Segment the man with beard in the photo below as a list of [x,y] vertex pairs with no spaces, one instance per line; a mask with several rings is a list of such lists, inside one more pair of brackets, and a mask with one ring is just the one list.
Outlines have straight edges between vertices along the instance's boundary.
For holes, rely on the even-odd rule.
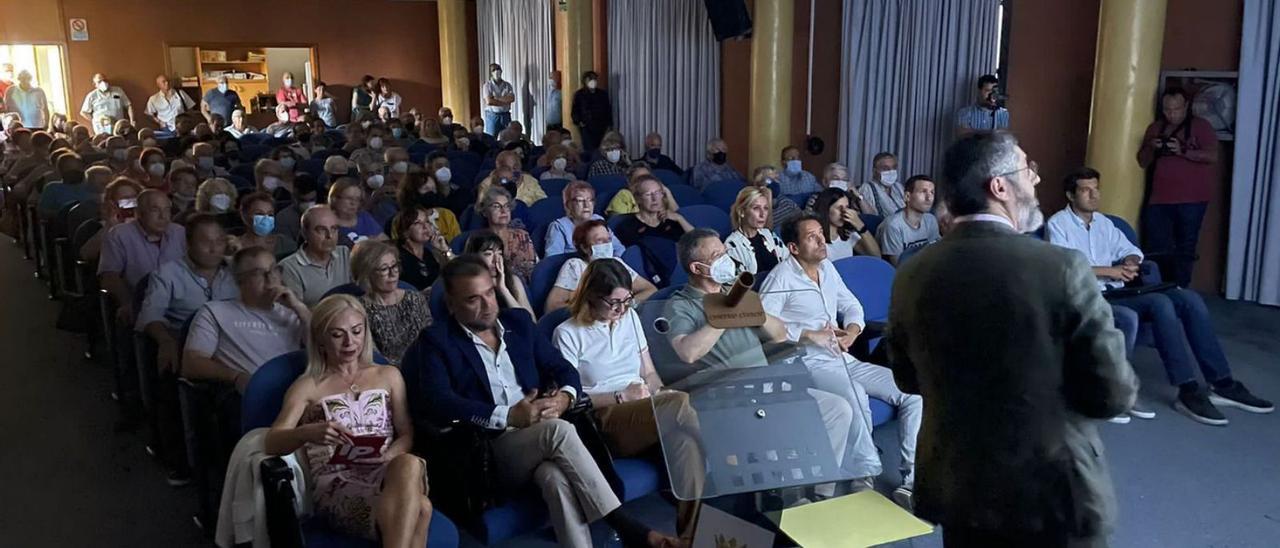
[[1091,267],[1082,255],[1024,235],[1044,223],[1033,189],[1040,180],[1035,167],[1011,135],[1001,132],[971,134],[950,147],[945,156],[942,192],[955,225],[943,239],[921,251],[897,271],[886,339],[896,382],[903,392],[922,395],[927,403],[919,436],[914,501],[918,516],[942,524],[945,547],[970,546],[1104,546],[1117,507],[1095,422],[1129,410],[1135,399],[1137,382],[1126,359],[1122,334],[1113,327],[1112,311],[1097,289]]

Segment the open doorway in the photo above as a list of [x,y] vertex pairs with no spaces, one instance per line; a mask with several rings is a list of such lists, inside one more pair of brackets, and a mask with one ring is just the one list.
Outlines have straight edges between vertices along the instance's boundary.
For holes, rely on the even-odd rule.
[[[68,111],[68,91],[64,52],[61,45],[17,44],[0,44],[0,67],[12,63],[14,70],[14,86],[18,74],[27,70],[32,76],[31,85],[42,89],[49,103],[49,112],[51,116],[56,113],[65,115]],[[10,106],[5,106],[9,111],[14,109]]]
[[277,47],[269,46],[210,44],[170,45],[167,50],[168,70],[179,87],[197,99],[216,86],[218,76],[228,76],[228,86],[240,96],[251,120],[255,123],[259,120],[273,121],[272,112],[276,104],[275,92],[281,85],[283,75],[287,72],[292,74],[297,85],[302,88],[308,100],[313,99],[314,83],[319,79],[314,48],[302,46]]

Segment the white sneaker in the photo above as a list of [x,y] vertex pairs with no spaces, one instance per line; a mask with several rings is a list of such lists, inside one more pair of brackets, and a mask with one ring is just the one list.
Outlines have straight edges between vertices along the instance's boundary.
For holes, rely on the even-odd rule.
[[1107,421],[1114,424],[1126,424],[1130,423],[1131,419],[1128,414],[1121,414],[1111,418]]
[[874,484],[875,476],[868,476],[866,477],[856,478],[851,481],[850,494],[870,490],[874,490]]
[[902,485],[895,489],[891,495],[892,500],[898,505],[909,512],[914,513],[914,508],[913,491],[908,485]]
[[1135,403],[1128,412],[1128,414],[1135,418],[1146,420],[1151,420],[1155,418],[1156,414],[1154,410],[1147,408],[1136,401]]

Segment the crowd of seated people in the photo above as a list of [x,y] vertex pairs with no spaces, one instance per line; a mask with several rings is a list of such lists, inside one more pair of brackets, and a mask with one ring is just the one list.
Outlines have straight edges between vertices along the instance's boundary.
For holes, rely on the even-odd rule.
[[[920,174],[899,182],[897,156],[886,151],[874,156],[869,179],[860,186],[842,163],[806,170],[799,147],[782,148],[777,166],[755,166],[748,181],[729,161],[729,145],[719,138],[706,142],[704,159],[683,169],[664,152],[661,134],[649,133],[634,157],[617,131],[603,132],[598,149],[585,151],[566,129],[553,129],[535,146],[518,121],[485,131],[486,119],[456,120],[446,106],[432,118],[407,105],[387,80],[367,77],[352,92],[351,122],[342,125],[324,83],[317,84],[312,102],[288,82],[270,126],[256,130],[233,91],[219,87],[179,112],[148,109],[159,128],[138,128],[124,117],[31,131],[10,116],[3,129],[4,229],[17,233],[25,207],[36,222],[53,223],[77,209],[86,221],[64,231],[77,245],[68,251],[107,295],[109,328],[152,340],[161,461],[175,486],[190,476],[176,385],[179,378],[209,386],[230,439],[239,438],[239,398],[264,362],[305,348],[308,371],[297,379],[265,441],[271,455],[304,450],[317,481],[316,506],[344,533],[421,544],[432,511],[423,459],[414,455],[414,426],[461,421],[491,430],[500,485],[539,484],[562,544],[588,545],[585,524],[601,517],[628,539],[653,546],[671,540],[628,517],[594,461],[561,417],[580,395],[591,402],[605,439],[617,458],[641,455],[658,444],[653,411],[697,430],[687,397],[663,387],[687,372],[766,361],[770,344],[800,344],[830,444],[859,491],[883,471],[871,435],[870,396],[895,406],[900,429],[901,481],[893,498],[909,508],[921,399],[898,391],[889,369],[850,354],[867,321],[834,263],[859,254],[899,264],[943,236],[951,219],[935,206],[933,178]],[[1218,405],[1268,413],[1274,408],[1233,378],[1199,297],[1184,289],[1112,299],[1117,319],[1151,323],[1171,383],[1179,388],[1176,409],[1206,424],[1227,424]],[[1089,254],[1104,291],[1136,279],[1143,254],[1097,211],[1097,172],[1083,171],[1067,179],[1068,208],[1049,219],[1048,240]],[[744,272],[756,275],[768,315],[762,328],[717,329],[707,323],[701,296],[721,291]],[[740,186],[719,233],[676,201],[732,182]],[[325,465],[335,449],[358,433],[388,439],[377,467]],[[670,329],[659,334],[641,323],[635,309],[667,286]],[[537,339],[534,322],[567,307],[568,317],[549,342]],[[697,504],[679,505],[676,535],[688,541],[698,512]],[[371,408],[377,415],[351,422],[329,416],[328,405]],[[696,442],[671,450],[683,466],[701,466]],[[674,363],[654,363],[649,343],[670,345]],[[134,358],[131,344],[116,344],[116,368]],[[692,494],[702,489],[695,473],[675,488]],[[538,265],[553,258],[559,263],[540,285]],[[836,486],[823,483],[811,496],[831,497]]]

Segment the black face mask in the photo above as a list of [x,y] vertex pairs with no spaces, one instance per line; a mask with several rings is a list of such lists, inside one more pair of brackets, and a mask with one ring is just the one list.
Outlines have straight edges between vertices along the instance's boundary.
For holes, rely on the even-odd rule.
[[500,185],[505,189],[506,189],[511,196],[516,196],[517,186],[516,180],[512,179],[502,178],[500,181]]
[[307,133],[297,134],[297,140],[302,143],[308,143],[311,139],[311,134]]
[[444,200],[439,193],[432,191],[434,192],[418,193],[418,201],[421,206],[428,209],[432,209],[445,206]]
[[722,164],[726,163],[727,159],[727,154],[724,152],[715,152],[712,157],[712,161],[717,164]]

